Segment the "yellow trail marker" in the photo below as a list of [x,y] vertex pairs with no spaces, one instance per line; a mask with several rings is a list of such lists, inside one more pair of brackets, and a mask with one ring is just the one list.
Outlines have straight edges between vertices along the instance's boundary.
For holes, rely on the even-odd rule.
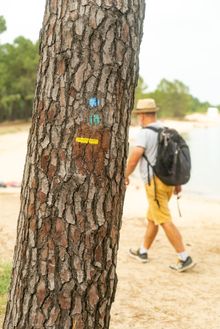
[[96,145],[100,142],[98,141],[100,140],[96,139],[81,137],[76,137],[76,142],[86,144],[88,144]]

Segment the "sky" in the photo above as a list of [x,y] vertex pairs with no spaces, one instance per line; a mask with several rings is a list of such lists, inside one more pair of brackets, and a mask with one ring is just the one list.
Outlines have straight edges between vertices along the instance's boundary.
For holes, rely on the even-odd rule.
[[[220,28],[220,21],[219,17],[220,9],[220,0],[147,0],[144,27],[144,33],[141,46],[140,57],[140,74],[148,87],[147,91],[152,91],[156,88],[160,81],[164,78],[170,81],[179,80],[189,87],[190,93],[201,101],[208,101],[214,106],[220,104],[220,40],[219,36]],[[38,39],[39,33],[42,23],[46,0],[0,0],[0,14],[5,17],[7,25],[7,31],[0,36],[0,43],[11,42],[18,36],[22,35],[34,41]]]

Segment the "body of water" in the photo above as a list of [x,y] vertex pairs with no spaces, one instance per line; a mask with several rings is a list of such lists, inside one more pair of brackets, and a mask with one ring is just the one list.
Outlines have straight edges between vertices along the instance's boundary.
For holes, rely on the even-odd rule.
[[189,182],[184,186],[184,190],[203,196],[220,199],[220,127],[209,127],[207,128],[194,128],[187,133],[186,139],[188,144],[190,148],[192,161],[192,169],[191,178]]

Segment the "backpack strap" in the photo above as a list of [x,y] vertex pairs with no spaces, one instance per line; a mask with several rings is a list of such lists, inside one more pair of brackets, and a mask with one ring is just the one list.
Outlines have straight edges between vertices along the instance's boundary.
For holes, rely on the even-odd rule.
[[154,131],[158,133],[161,129],[162,128],[158,128],[153,126],[148,126],[141,128],[144,129],[149,129]]
[[[147,161],[148,167],[147,165],[148,175],[148,184],[150,185],[149,171],[149,167],[151,167],[153,171],[154,176],[155,175],[153,166],[150,162],[146,155],[144,153],[143,155],[144,159]],[[162,128],[159,128],[151,126],[147,126],[142,128],[143,129],[149,129],[157,133],[159,133],[161,129]]]
[[[157,190],[155,176],[156,176],[154,170],[153,166],[150,162],[146,155],[144,153],[143,156],[146,161],[147,161],[147,165],[148,179],[148,183],[150,186],[150,170],[149,168],[151,167],[153,171],[154,190],[154,199],[157,203],[158,207],[160,207],[160,204],[158,199],[157,198]],[[161,129],[162,128],[159,128],[151,126],[145,126],[147,127],[143,127],[143,129],[149,129],[157,133],[159,133]]]
[[154,174],[154,170],[153,167],[145,154],[143,154],[144,159],[147,161],[147,167],[148,179],[148,183],[150,186],[150,166],[152,169]]

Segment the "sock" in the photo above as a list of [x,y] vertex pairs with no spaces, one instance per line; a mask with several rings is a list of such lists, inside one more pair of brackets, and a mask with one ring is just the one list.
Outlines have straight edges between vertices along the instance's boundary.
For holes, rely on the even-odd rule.
[[140,254],[144,254],[148,253],[148,249],[144,248],[146,247],[141,246],[139,250],[140,250]]
[[184,252],[181,252],[177,254],[179,259],[182,261],[186,261],[187,257],[188,257],[188,253],[186,251],[182,251]]

